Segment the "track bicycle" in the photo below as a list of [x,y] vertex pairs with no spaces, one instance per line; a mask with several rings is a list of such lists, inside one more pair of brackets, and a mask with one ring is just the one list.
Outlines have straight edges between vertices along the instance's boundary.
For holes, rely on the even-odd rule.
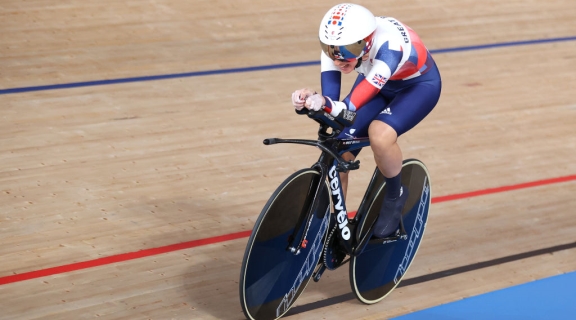
[[335,117],[324,111],[308,111],[304,109],[298,114],[306,114],[319,124],[317,140],[269,138],[262,141],[266,145],[291,143],[314,146],[322,150],[319,158],[311,167],[298,170],[281,183],[264,206],[256,222],[248,241],[243,259],[239,284],[241,307],[247,319],[279,319],[292,307],[311,279],[317,282],[326,270],[334,270],[348,263],[351,288],[358,300],[366,304],[373,304],[382,300],[399,284],[414,259],[425,229],[431,200],[431,186],[428,171],[424,164],[416,159],[404,159],[402,169],[402,183],[408,190],[409,194],[397,232],[385,238],[373,238],[372,233],[385,193],[386,179],[376,167],[356,214],[352,218],[348,213],[343,195],[339,173],[359,169],[359,160],[346,161],[341,156],[345,152],[369,146],[369,138],[340,139],[336,138],[343,129],[353,123],[355,112],[346,111]]

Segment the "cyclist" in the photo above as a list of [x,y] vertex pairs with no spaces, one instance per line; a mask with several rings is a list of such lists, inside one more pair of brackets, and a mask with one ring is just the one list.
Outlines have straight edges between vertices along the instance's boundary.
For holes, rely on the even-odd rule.
[[[354,124],[341,132],[339,138],[369,137],[376,164],[386,178],[387,190],[379,216],[374,229],[374,236],[381,238],[386,237],[397,231],[401,217],[401,213],[408,196],[407,190],[401,183],[402,152],[397,142],[397,138],[412,128],[426,117],[438,102],[441,91],[441,78],[435,62],[417,34],[406,25],[391,17],[376,17],[366,8],[356,4],[343,3],[332,7],[322,19],[319,30],[319,38],[322,49],[321,58],[321,95],[307,88],[296,90],[292,95],[293,106],[298,110],[305,108],[316,111],[323,109],[335,117],[344,109],[358,112]],[[359,74],[350,92],[344,99],[340,101],[341,73],[348,74],[355,70]],[[348,173],[341,173],[342,187],[345,195],[348,182]],[[353,160],[358,155],[359,150],[342,154],[345,160]]]

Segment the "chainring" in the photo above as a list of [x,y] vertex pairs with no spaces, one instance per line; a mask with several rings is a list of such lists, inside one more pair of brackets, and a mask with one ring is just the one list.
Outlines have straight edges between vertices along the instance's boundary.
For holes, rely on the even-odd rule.
[[340,243],[338,237],[335,236],[338,229],[338,225],[335,225],[328,236],[327,243],[324,249],[323,256],[324,265],[330,270],[334,270],[342,265],[344,260],[347,255],[344,249]]

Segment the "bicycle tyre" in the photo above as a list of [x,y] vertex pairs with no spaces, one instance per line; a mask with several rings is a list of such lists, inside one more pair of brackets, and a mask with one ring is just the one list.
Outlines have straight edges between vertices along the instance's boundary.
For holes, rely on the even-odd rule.
[[326,238],[331,215],[330,210],[330,196],[326,180],[319,196],[319,203],[311,221],[307,238],[308,242],[306,248],[302,248],[300,254],[296,255],[288,250],[288,241],[299,221],[306,215],[310,200],[320,180],[320,173],[316,170],[308,168],[300,170],[291,175],[275,190],[259,215],[247,244],[242,264],[239,284],[241,305],[246,318],[255,320],[266,319],[277,319],[283,316],[291,307],[306,287],[319,261]]
[[[431,201],[431,186],[428,171],[424,164],[416,159],[408,159],[403,162],[402,173],[402,183],[409,189],[409,196],[403,212],[403,222],[408,235],[408,239],[384,244],[370,242],[361,254],[351,258],[349,271],[352,290],[358,300],[366,304],[374,304],[385,298],[400,282],[412,263],[422,239],[426,225]],[[385,183],[379,187],[379,191],[368,211],[368,216],[359,227],[359,232],[364,232],[369,226],[368,222],[372,221],[378,216],[385,192]]]

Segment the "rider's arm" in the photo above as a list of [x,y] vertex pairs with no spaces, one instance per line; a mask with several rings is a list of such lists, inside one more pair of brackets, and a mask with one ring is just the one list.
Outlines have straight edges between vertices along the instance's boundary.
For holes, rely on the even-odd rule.
[[373,60],[373,66],[363,80],[354,88],[351,94],[350,102],[347,106],[349,110],[356,111],[361,108],[376,95],[384,86],[397,68],[402,58],[402,52],[399,45],[396,47],[388,42],[385,42],[378,50]]
[[[378,50],[373,60],[373,65],[368,73],[362,81],[355,87],[351,93],[350,100],[347,104],[341,101],[337,101],[329,96],[325,96],[326,104],[326,108],[332,115],[336,116],[341,110],[346,109],[352,111],[357,111],[375,96],[376,96],[397,69],[402,59],[403,52],[400,44],[393,41],[386,41]],[[362,63],[369,63],[368,60]]]
[[336,67],[331,59],[323,52],[321,52],[321,83],[322,95],[329,98],[333,100],[339,100],[341,87],[341,73]]

